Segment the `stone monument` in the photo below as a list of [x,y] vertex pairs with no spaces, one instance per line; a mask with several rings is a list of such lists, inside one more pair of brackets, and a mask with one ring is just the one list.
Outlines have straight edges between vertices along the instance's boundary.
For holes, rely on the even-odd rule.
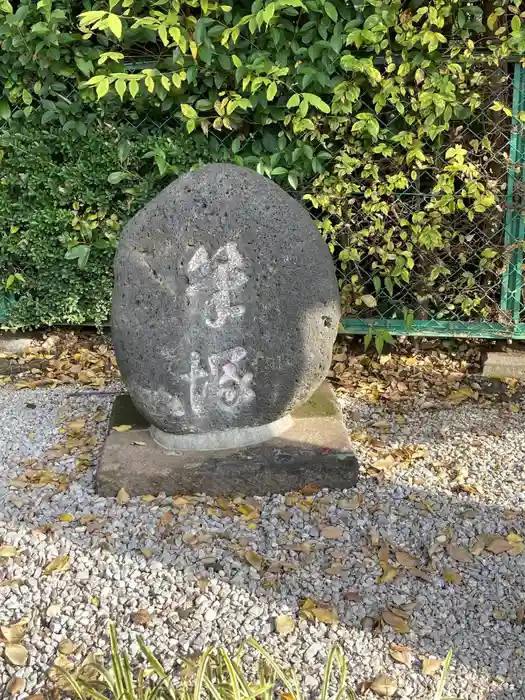
[[163,492],[254,493],[294,490],[309,482],[340,488],[354,485],[358,471],[331,387],[322,383],[328,370],[340,316],[338,286],[330,253],[306,210],[272,181],[247,169],[225,164],[204,166],[173,181],[125,226],[116,255],[112,318],[112,330],[116,356],[129,396],[119,397],[114,406],[110,428],[122,423],[133,427],[127,432],[109,431],[97,473],[98,492],[113,496],[122,486],[131,494]]

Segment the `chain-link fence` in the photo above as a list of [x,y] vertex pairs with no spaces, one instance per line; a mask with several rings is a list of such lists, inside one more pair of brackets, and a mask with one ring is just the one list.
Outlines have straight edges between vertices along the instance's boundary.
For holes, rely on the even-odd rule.
[[[518,62],[500,67],[481,64],[474,85],[477,103],[473,119],[457,123],[440,138],[432,161],[419,168],[405,190],[377,194],[377,189],[356,188],[356,195],[348,199],[343,216],[337,222],[339,250],[352,250],[352,259],[339,264],[344,315],[343,326],[348,333],[387,332],[394,334],[496,338],[525,338],[522,297],[525,173],[525,145],[522,120],[525,114],[525,71]],[[412,266],[409,279],[395,281],[396,258],[407,240],[407,228],[413,231],[419,220],[421,235],[410,251]],[[378,164],[383,173],[398,174],[396,160],[385,158]],[[381,113],[381,127],[388,129],[399,116],[393,114],[391,122]],[[481,191],[482,205],[471,205]],[[369,303],[359,305],[354,302],[360,297]]]
[[[395,334],[497,338],[525,338],[522,292],[524,226],[525,162],[525,72],[520,63],[499,64],[471,59],[474,66],[463,89],[470,119],[450,119],[451,127],[430,142],[420,142],[408,131],[404,138],[413,140],[414,159],[405,157],[410,148],[405,142],[403,159],[394,150],[403,133],[403,114],[387,105],[376,116],[385,139],[392,146],[376,152],[360,152],[349,145],[348,152],[333,152],[323,168],[346,186],[343,195],[336,196],[330,177],[324,174],[289,191],[303,200],[331,245],[340,280],[344,331],[357,334],[385,330]],[[117,112],[114,119],[109,113],[105,123],[111,128],[125,127],[141,134],[163,133],[186,124],[168,112]],[[228,149],[231,158],[232,134],[225,130],[213,135],[218,148]],[[151,166],[161,169],[167,164],[165,152],[150,152]],[[241,143],[235,152],[242,156],[245,146]],[[65,94],[64,104],[71,102]]]

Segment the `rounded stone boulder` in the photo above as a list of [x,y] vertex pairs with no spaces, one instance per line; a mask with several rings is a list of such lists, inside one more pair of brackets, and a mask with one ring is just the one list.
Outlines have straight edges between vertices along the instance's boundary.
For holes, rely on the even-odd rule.
[[[290,411],[308,399],[327,374],[340,315],[338,287],[331,254],[307,211],[272,181],[249,170],[226,164],[215,164],[196,169],[174,181],[132,218],[122,233],[116,254],[112,317],[113,338],[119,367],[132,399],[139,411],[153,424],[153,435],[159,442],[184,449],[252,444],[273,436],[288,427]],[[174,443],[161,438],[171,433]]]

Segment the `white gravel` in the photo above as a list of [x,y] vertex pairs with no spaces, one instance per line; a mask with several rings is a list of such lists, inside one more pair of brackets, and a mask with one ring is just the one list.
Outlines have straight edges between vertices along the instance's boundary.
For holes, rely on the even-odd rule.
[[[175,506],[169,497],[147,503],[135,498],[122,506],[94,494],[92,467],[75,474],[75,458],[45,453],[67,438],[63,427],[75,419],[88,418],[85,435],[97,435],[97,450],[106,426],[91,420],[112,403],[109,395],[70,396],[71,389],[16,390],[0,388],[0,543],[17,547],[18,556],[0,560],[0,625],[11,625],[22,617],[31,618],[23,642],[30,654],[26,666],[14,668],[0,653],[0,689],[14,674],[26,678],[24,697],[43,687],[65,637],[80,645],[70,659],[76,662],[91,650],[107,651],[107,621],[116,620],[122,642],[136,655],[136,634],[140,633],[167,665],[214,642],[233,646],[252,634],[284,661],[298,669],[308,687],[315,688],[328,648],[336,642],[346,652],[354,685],[385,672],[399,679],[398,698],[431,699],[437,678],[422,675],[421,657],[443,658],[451,647],[455,654],[446,694],[474,700],[513,700],[524,698],[525,602],[525,555],[482,553],[467,563],[455,562],[446,549],[451,544],[469,548],[481,533],[525,534],[525,451],[524,410],[502,403],[479,405],[470,401],[450,409],[411,412],[406,404],[397,413],[347,397],[342,399],[364,472],[356,490],[315,494],[311,504],[286,505],[283,495],[256,499],[262,517],[256,521],[218,516],[211,500],[201,496],[196,503]],[[401,550],[416,555],[429,573],[425,581],[401,569],[393,581],[381,584],[378,546],[387,541],[392,553]],[[425,448],[412,463],[388,471],[380,482],[365,470],[379,457],[370,445],[400,461],[405,453],[399,447],[417,444]],[[385,606],[401,606],[416,603],[409,617],[410,633],[401,635],[388,626],[368,630]],[[58,492],[56,483],[40,488],[10,485],[28,471],[43,468],[71,476],[70,486]],[[300,600],[310,598],[338,612],[340,623],[334,626],[298,618]],[[269,562],[284,561],[298,566],[275,573],[250,567],[243,556],[249,548]],[[415,655],[411,669],[396,662],[387,653],[392,642],[409,646]],[[274,617],[285,613],[298,621],[295,631],[285,638],[274,632]],[[69,554],[70,570],[45,576],[44,566],[61,554]],[[319,535],[326,525],[341,526],[342,536],[334,540]],[[132,620],[133,612],[146,608],[151,621],[147,628]],[[461,575],[461,584],[450,584],[442,577],[447,568]],[[290,546],[308,542],[305,552],[291,550]],[[73,516],[70,523],[58,519],[65,514]],[[39,464],[23,462],[38,457]]]

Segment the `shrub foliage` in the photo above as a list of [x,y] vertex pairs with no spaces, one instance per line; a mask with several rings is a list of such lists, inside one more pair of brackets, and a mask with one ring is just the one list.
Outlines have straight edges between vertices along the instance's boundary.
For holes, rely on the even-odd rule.
[[[503,238],[510,125],[511,59],[525,48],[521,6],[504,0],[481,2],[461,0],[240,0],[160,0],[154,4],[139,0],[22,0],[16,4],[0,0],[0,118],[4,123],[1,202],[2,241],[0,270],[5,291],[18,299],[11,312],[11,324],[96,321],[105,315],[110,283],[109,262],[121,222],[171,176],[203,160],[230,159],[276,179],[307,201],[338,261],[346,313],[494,319],[499,278],[507,255]],[[121,150],[123,141],[131,145],[124,164]],[[24,161],[24,150],[36,156]]]

